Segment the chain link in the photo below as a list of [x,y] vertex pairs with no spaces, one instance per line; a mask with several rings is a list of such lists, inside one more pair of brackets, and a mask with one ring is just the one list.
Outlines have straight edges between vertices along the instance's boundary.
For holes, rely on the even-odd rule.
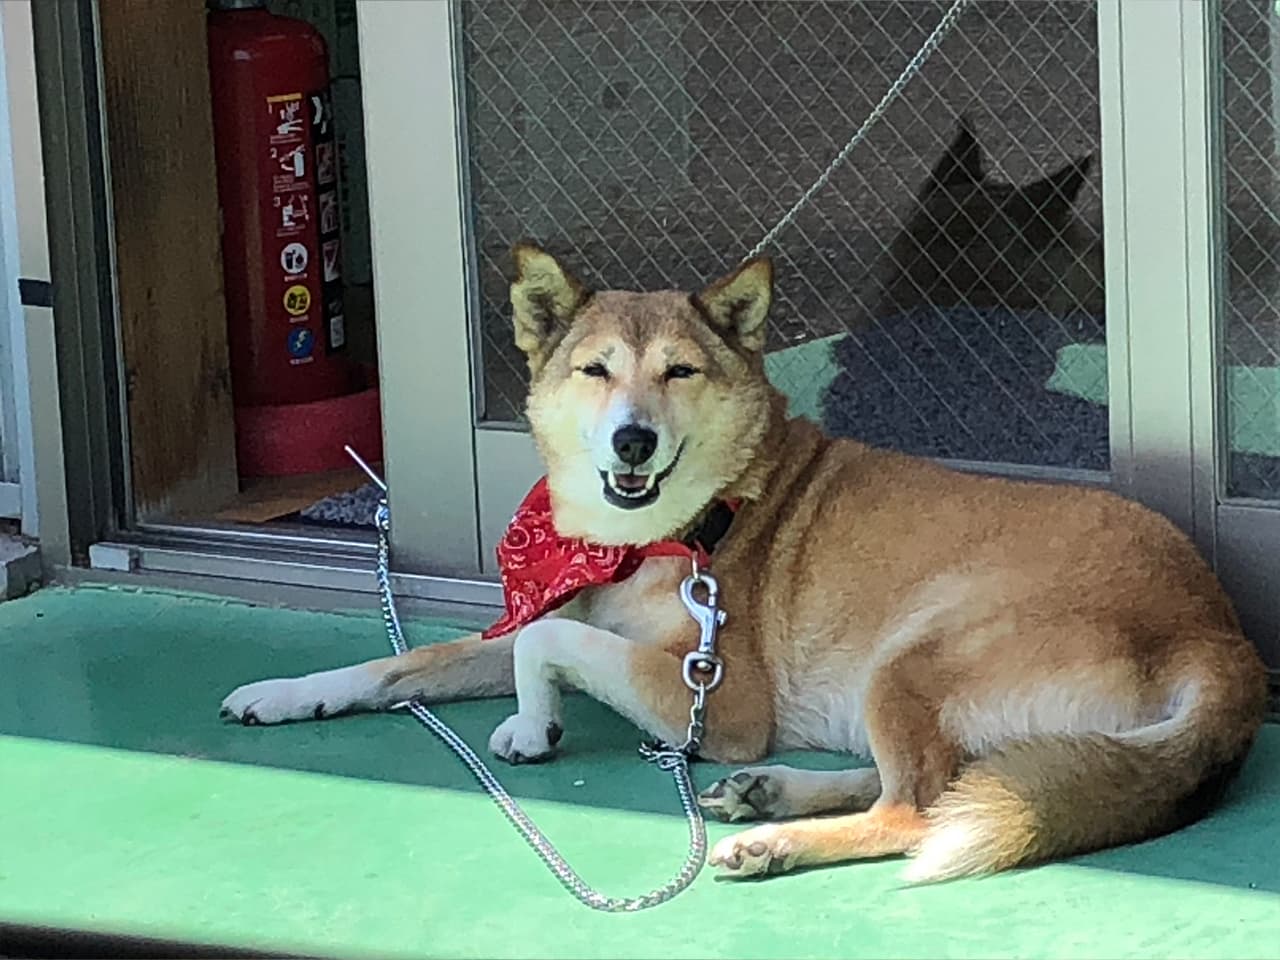
[[704,718],[707,688],[706,684],[699,684],[694,693],[694,697],[690,707],[685,743],[680,747],[680,751],[687,755],[695,755],[700,748],[702,737],[705,732]]
[[794,219],[797,215],[830,180],[832,176],[885,113],[890,105],[899,98],[907,85],[918,73],[954,27],[964,9],[973,0],[955,0],[924,43],[854,134],[836,155],[817,179],[800,197],[790,209],[744,258],[743,263],[759,256]]

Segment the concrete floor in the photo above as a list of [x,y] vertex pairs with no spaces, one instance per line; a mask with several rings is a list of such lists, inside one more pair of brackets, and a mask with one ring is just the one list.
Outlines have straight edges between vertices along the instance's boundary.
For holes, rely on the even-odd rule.
[[[1273,852],[1280,825],[1280,729],[1268,728],[1227,802],[1215,816],[1170,838],[1033,870],[931,888],[904,888],[895,861],[868,863],[744,884],[717,883],[708,873],[674,903],[634,917],[591,914],[564,894],[446,750],[404,716],[368,716],[279,728],[242,728],[217,721],[217,704],[226,690],[249,679],[328,667],[384,653],[384,640],[375,617],[266,609],[190,596],[81,588],[51,589],[0,605],[0,920],[333,957],[1274,957],[1280,955],[1280,861]],[[636,731],[598,705],[574,698],[568,712],[563,756],[553,765],[499,770],[506,783],[587,878],[612,893],[634,893],[663,882],[684,852],[685,832],[668,779],[635,758]],[[478,746],[512,704],[488,702],[446,706],[441,714]],[[409,629],[418,644],[451,636],[459,625],[419,622]],[[694,771],[704,785],[720,770],[708,764]],[[801,762],[830,766],[839,758],[809,755]],[[731,828],[712,824],[713,839]]]

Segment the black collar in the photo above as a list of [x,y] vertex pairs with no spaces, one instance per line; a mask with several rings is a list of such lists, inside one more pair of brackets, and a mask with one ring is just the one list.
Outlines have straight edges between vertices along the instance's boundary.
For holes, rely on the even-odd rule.
[[686,535],[681,541],[690,548],[701,547],[708,555],[712,554],[729,530],[735,515],[736,507],[723,500],[717,500],[709,508],[703,516]]

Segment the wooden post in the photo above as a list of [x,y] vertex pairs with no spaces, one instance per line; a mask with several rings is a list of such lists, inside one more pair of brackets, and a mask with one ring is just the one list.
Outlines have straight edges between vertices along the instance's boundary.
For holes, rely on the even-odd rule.
[[157,520],[179,514],[210,513],[234,497],[238,491],[208,70],[205,10],[201,0],[103,0],[98,6],[103,63],[105,114],[114,220],[115,247],[134,505],[139,520]]

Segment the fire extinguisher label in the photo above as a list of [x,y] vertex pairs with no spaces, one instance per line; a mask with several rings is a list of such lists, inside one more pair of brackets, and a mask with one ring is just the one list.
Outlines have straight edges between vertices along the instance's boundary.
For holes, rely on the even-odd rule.
[[317,180],[321,187],[336,183],[336,143],[320,143],[316,145],[316,162]]
[[337,233],[339,224],[337,194],[335,190],[326,192],[320,194],[320,228],[322,236]]
[[273,110],[277,122],[272,138],[272,142],[299,142],[304,132],[306,120],[302,95],[300,92],[271,96],[267,98],[269,108]]
[[339,261],[340,241],[336,239],[325,241],[322,247],[323,263],[323,275],[325,283],[340,280],[341,274]]
[[270,125],[269,148],[272,167],[273,208],[275,212],[276,237],[287,240],[298,237],[308,231],[313,213],[312,185],[309,178],[307,140],[308,128],[307,104],[301,92],[267,97],[267,106]]
[[283,303],[286,311],[292,318],[304,318],[311,304],[311,293],[305,285],[295,284],[285,291]]
[[280,260],[282,269],[288,278],[300,276],[306,271],[310,258],[309,252],[305,244],[296,241],[286,244],[281,252]]
[[336,132],[332,120],[332,105],[328,89],[310,94],[310,134],[314,152],[320,251],[323,265],[322,276],[322,308],[328,351],[337,351],[345,346],[344,294],[340,264],[340,241],[341,223],[338,200]]
[[303,143],[292,146],[272,146],[272,158],[280,171],[273,174],[273,186],[275,193],[287,192],[295,188],[296,184],[305,179],[307,168],[307,154]]
[[290,331],[287,342],[287,348],[291,358],[291,363],[297,365],[311,362],[313,360],[314,336],[310,328],[302,327]]
[[288,92],[266,96],[265,181],[271,191],[267,227],[274,235],[280,273],[272,285],[282,312],[275,314],[291,326],[285,341],[290,365],[308,364],[345,347],[344,291],[341,273],[339,179],[339,158],[329,90]]

